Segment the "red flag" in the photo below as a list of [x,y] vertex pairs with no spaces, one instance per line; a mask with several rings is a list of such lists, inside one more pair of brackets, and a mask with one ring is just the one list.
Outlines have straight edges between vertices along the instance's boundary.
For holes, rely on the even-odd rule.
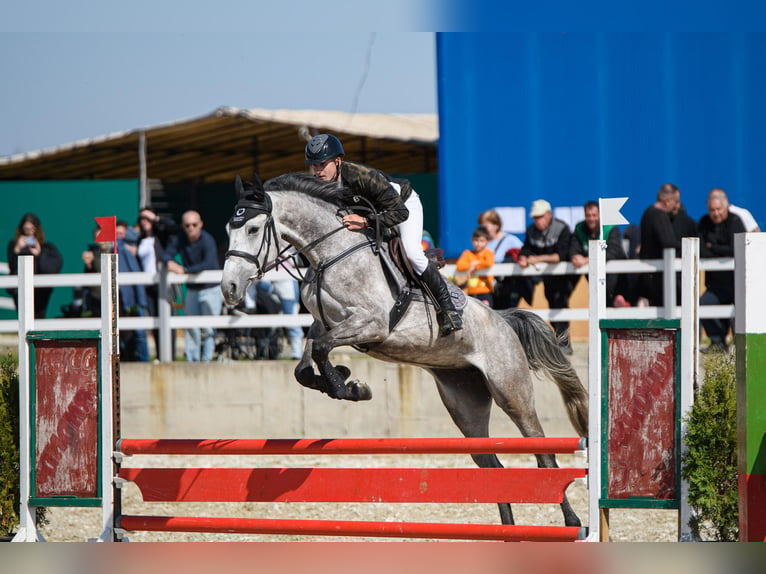
[[116,216],[107,216],[105,217],[96,217],[94,218],[100,230],[95,239],[96,242],[114,242],[114,252],[117,253],[116,238]]

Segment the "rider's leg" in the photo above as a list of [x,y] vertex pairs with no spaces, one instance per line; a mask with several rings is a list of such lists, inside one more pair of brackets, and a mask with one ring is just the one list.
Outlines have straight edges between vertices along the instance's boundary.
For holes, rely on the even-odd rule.
[[450,292],[435,262],[429,262],[425,271],[420,275],[420,279],[435,298],[440,308],[438,316],[440,328],[440,335],[445,336],[455,331],[462,329],[463,325],[460,313],[455,309]]
[[408,219],[401,223],[398,228],[404,250],[414,270],[435,298],[440,308],[438,315],[441,335],[445,336],[454,331],[462,329],[462,319],[459,312],[455,308],[449,291],[435,263],[428,260],[423,251],[421,243],[423,232],[423,207],[417,194],[414,190],[404,205],[409,209]]

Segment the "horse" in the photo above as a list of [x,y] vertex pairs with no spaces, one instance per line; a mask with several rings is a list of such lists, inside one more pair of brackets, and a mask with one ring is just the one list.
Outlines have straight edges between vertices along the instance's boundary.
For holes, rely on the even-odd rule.
[[[335,399],[368,400],[373,396],[368,385],[357,380],[347,381],[351,373],[347,366],[331,364],[329,353],[338,346],[354,346],[375,359],[420,366],[434,377],[441,400],[455,424],[465,437],[488,437],[492,401],[506,413],[525,437],[545,436],[535,408],[531,371],[546,371],[559,387],[571,423],[580,436],[587,436],[587,393],[577,374],[560,349],[556,336],[547,323],[531,311],[516,309],[496,311],[476,299],[468,297],[463,312],[464,328],[444,337],[439,336],[435,305],[425,297],[418,303],[412,302],[394,328],[390,329],[390,314],[396,299],[381,263],[376,234],[347,230],[340,222],[340,215],[349,203],[349,191],[306,174],[286,174],[261,183],[256,175],[254,184],[246,189],[238,175],[235,185],[238,199],[234,214],[226,225],[230,243],[225,256],[221,287],[226,304],[235,305],[243,299],[247,285],[281,263],[289,249],[296,250],[311,267],[301,285],[301,299],[315,320],[308,330],[304,352],[294,371],[298,383],[320,391]],[[580,520],[565,496],[560,504],[566,526],[580,526]],[[499,468],[503,466],[495,454],[471,455],[478,467]],[[515,524],[510,504],[499,503],[502,524]],[[558,467],[554,454],[538,454],[538,467]]]

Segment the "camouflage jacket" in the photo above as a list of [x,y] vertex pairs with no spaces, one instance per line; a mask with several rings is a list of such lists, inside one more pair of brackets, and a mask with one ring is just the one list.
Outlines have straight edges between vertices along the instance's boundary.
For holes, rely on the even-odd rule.
[[[394,227],[408,218],[409,212],[404,204],[413,192],[409,180],[393,178],[383,172],[362,164],[344,161],[341,166],[341,182],[350,192],[347,202],[350,207],[367,206],[364,201],[354,202],[353,197],[355,195],[362,197],[371,203],[377,212],[376,216],[365,214],[371,224],[379,224],[387,228]],[[398,184],[401,190],[399,194],[390,182]]]

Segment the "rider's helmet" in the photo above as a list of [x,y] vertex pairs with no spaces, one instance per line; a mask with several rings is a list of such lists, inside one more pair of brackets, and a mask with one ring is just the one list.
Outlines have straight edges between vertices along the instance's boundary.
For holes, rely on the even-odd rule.
[[329,134],[320,134],[313,137],[307,144],[305,150],[305,164],[310,165],[324,162],[335,157],[341,157],[345,155],[343,147],[339,139],[333,135]]

